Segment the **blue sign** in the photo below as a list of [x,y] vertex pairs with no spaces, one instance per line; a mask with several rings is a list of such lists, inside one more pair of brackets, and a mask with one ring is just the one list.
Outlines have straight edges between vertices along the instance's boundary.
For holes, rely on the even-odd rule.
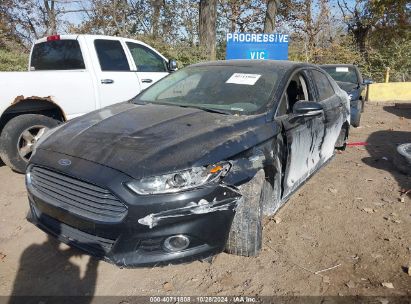
[[288,60],[288,48],[289,36],[285,34],[262,34],[240,33],[228,33],[226,37],[227,46],[226,49],[226,59],[247,59],[258,60],[262,59],[281,60]]

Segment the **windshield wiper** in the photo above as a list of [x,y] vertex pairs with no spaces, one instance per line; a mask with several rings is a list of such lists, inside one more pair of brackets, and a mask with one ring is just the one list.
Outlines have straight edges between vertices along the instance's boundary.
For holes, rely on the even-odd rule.
[[202,107],[187,105],[175,105],[177,106],[187,108],[193,108],[202,110],[208,112],[222,114],[226,115],[230,115],[232,114],[231,112],[218,109],[212,108]]
[[193,108],[203,110],[203,111],[215,113],[227,115],[232,115],[232,113],[228,111],[212,108],[202,107],[191,105],[181,104],[169,103],[151,102],[145,101],[141,101],[137,99],[132,99],[131,102],[136,104],[143,105],[150,104],[157,105],[174,106],[186,108]]

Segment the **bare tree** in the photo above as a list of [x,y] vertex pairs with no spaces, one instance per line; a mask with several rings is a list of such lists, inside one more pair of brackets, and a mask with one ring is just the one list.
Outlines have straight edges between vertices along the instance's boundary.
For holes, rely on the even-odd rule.
[[208,58],[211,60],[215,60],[216,56],[216,30],[217,8],[217,0],[200,0],[199,15],[199,30],[200,46],[207,50]]
[[263,29],[264,17],[264,13],[266,9],[266,5],[265,0],[246,0],[242,1],[232,0],[219,0],[218,7],[218,20],[217,22],[220,28],[227,29],[231,32],[261,32]]
[[366,41],[367,37],[373,26],[377,21],[370,8],[367,0],[356,0],[353,6],[348,5],[348,3],[344,0],[338,0],[337,2],[343,16],[343,19],[347,26],[348,30],[354,37],[356,43],[359,50],[362,54],[366,54]]

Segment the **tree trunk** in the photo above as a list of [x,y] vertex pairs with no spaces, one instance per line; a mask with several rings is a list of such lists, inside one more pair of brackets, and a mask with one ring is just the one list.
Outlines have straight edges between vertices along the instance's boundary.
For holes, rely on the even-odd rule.
[[207,50],[207,55],[209,60],[216,60],[216,27],[217,5],[217,0],[200,0],[199,15],[199,30],[200,46]]
[[267,0],[267,6],[265,19],[264,26],[264,33],[273,33],[275,29],[275,25],[276,17],[279,5],[280,5],[280,0]]
[[55,1],[53,0],[50,1],[51,2],[50,5],[48,0],[44,0],[44,4],[47,14],[47,35],[53,35],[57,34],[57,24],[55,6]]
[[163,0],[152,0],[153,11],[152,20],[152,33],[153,37],[157,38],[159,36],[160,20],[160,11],[163,4]]

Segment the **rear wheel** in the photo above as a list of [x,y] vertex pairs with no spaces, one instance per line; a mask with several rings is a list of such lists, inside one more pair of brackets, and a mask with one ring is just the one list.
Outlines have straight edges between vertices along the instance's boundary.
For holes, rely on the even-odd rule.
[[338,150],[344,151],[346,148],[348,137],[349,131],[349,127],[347,121],[343,126],[340,132],[339,136],[335,145],[335,148]]
[[58,125],[59,121],[53,119],[43,115],[31,114],[26,114],[15,117],[8,122],[3,129],[0,139],[0,156],[4,163],[16,172],[23,173],[30,158],[35,145],[42,135],[48,130]]
[[265,175],[264,170],[260,170],[250,182],[240,187],[240,191],[243,196],[242,201],[238,204],[226,245],[226,252],[233,254],[244,256],[257,256],[262,246],[262,222],[264,201],[270,192],[266,187],[271,186],[268,182],[265,181]]

